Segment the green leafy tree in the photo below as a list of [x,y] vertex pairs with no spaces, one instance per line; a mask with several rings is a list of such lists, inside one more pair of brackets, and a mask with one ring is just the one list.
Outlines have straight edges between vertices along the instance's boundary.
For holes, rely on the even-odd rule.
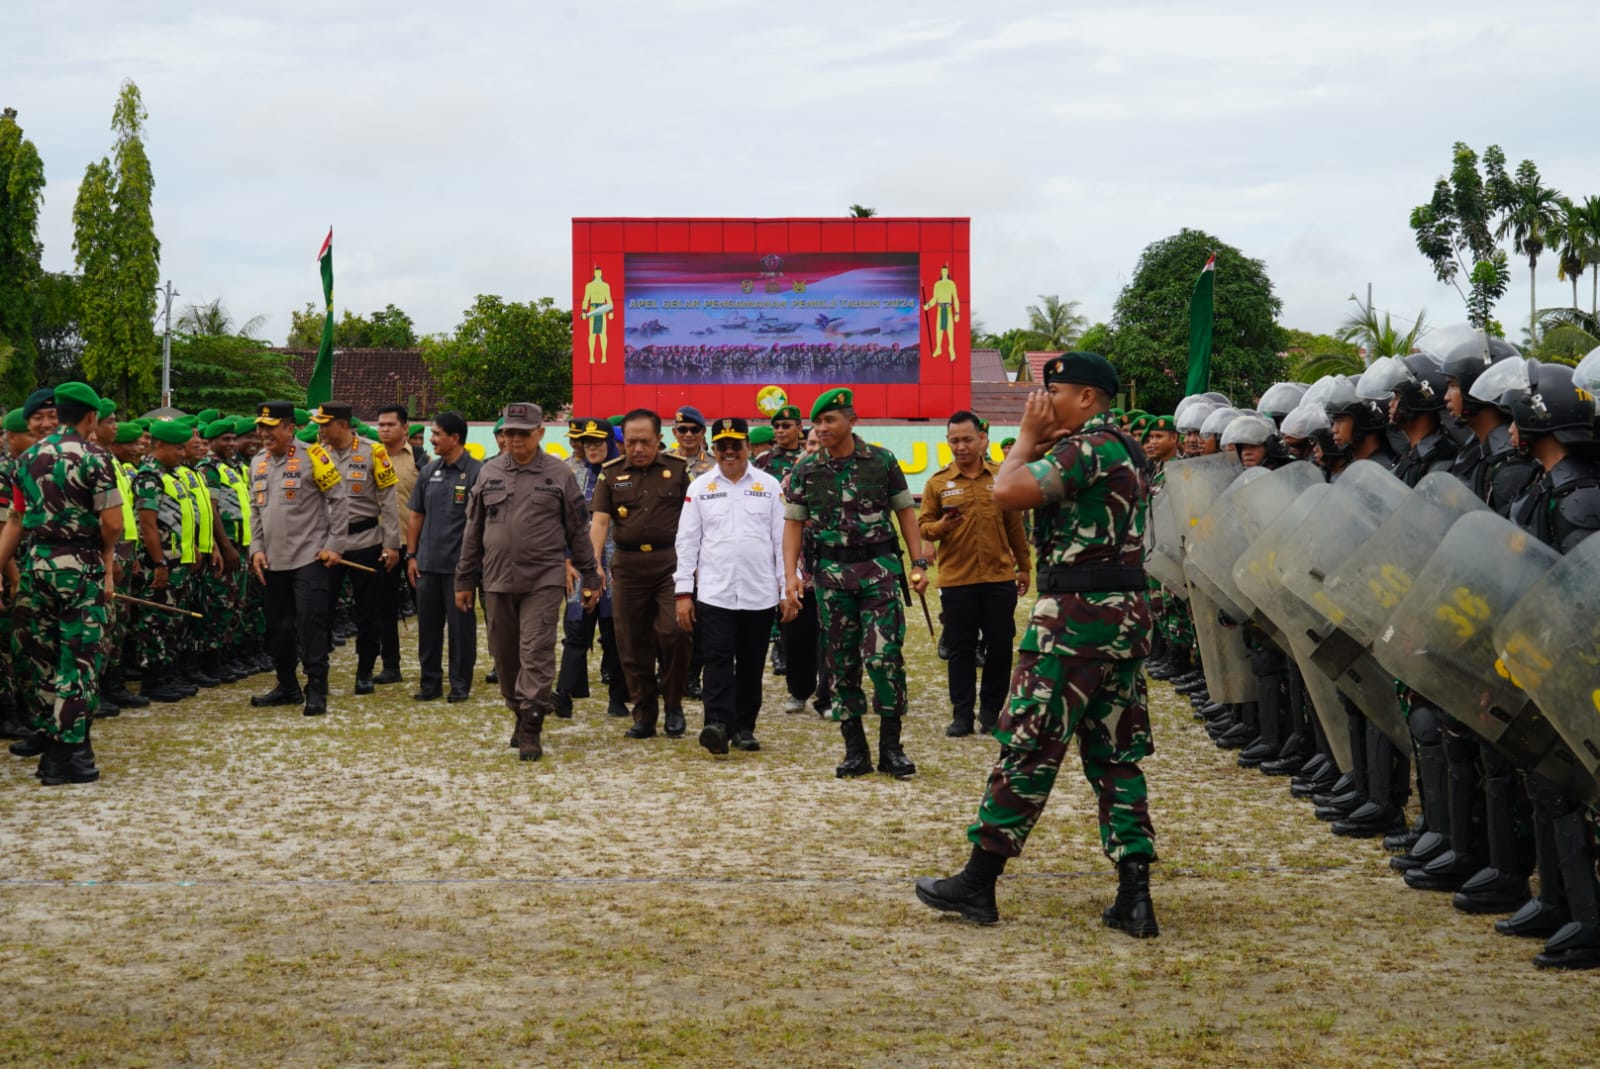
[[1012,328],[997,337],[995,347],[1001,351],[1003,366],[1009,370],[1019,371],[1025,363],[1026,353],[1044,351],[1049,348],[1045,338],[1037,332],[1021,328]]
[[1554,233],[1557,244],[1558,277],[1571,283],[1572,289],[1572,307],[1575,312],[1580,310],[1578,294],[1578,282],[1581,275],[1592,267],[1600,269],[1600,246],[1591,232],[1589,216],[1585,205],[1563,197],[1560,203],[1560,213]]
[[249,412],[265,398],[296,396],[303,391],[289,372],[286,355],[270,351],[266,342],[232,333],[175,333],[172,342],[172,376],[173,404],[190,412],[215,407],[225,412],[240,413]]
[[325,315],[324,311],[308,301],[303,310],[295,310],[290,313],[291,326],[286,342],[286,348],[315,350],[319,347]]
[[1278,354],[1282,346],[1276,319],[1282,308],[1262,261],[1246,257],[1240,250],[1203,231],[1186,229],[1145,247],[1132,278],[1117,299],[1111,324],[1110,357],[1125,382],[1135,383],[1140,406],[1150,411],[1169,411],[1183,393],[1187,369],[1190,302],[1197,276],[1209,255],[1216,254],[1212,372],[1212,387],[1240,398],[1259,395],[1268,385],[1283,378],[1285,366]]
[[1078,337],[1089,324],[1087,318],[1077,312],[1080,302],[1073,300],[1063,301],[1059,296],[1040,294],[1040,304],[1027,306],[1028,330],[1043,337],[1045,348],[1064,351],[1071,348]]
[[1571,322],[1545,322],[1538,341],[1525,350],[1526,354],[1543,362],[1552,362],[1574,365],[1588,353],[1600,346],[1600,334]]
[[1514,184],[1506,173],[1504,152],[1494,144],[1484,151],[1481,173],[1477,154],[1463,142],[1455,143],[1450,175],[1437,179],[1430,202],[1414,208],[1409,219],[1418,250],[1428,259],[1438,280],[1454,287],[1463,300],[1470,322],[1483,328],[1492,319],[1494,306],[1510,284],[1506,253],[1498,247],[1493,227],[1495,217],[1509,209],[1515,197]]
[[81,281],[78,276],[66,273],[46,272],[41,276],[35,290],[33,334],[37,356],[36,379],[39,383],[53,385],[63,382],[83,379],[82,358],[84,342],[78,325]]
[[1359,305],[1359,311],[1350,314],[1340,328],[1337,335],[1341,340],[1358,344],[1365,349],[1367,362],[1386,356],[1392,357],[1409,355],[1416,347],[1418,341],[1427,330],[1426,310],[1419,312],[1408,331],[1395,327],[1391,313],[1385,311],[1380,319],[1374,307]]
[[1358,344],[1333,335],[1313,333],[1293,328],[1282,328],[1283,346],[1289,376],[1293,381],[1312,382],[1325,375],[1358,373],[1365,368]]
[[441,408],[455,409],[470,419],[492,419],[508,400],[531,400],[550,413],[571,401],[572,315],[548,297],[524,303],[508,302],[497,295],[479,295],[452,336],[423,338],[421,344],[422,355],[442,394]]
[[383,349],[408,349],[417,347],[417,337],[411,316],[391,303],[382,310],[373,313],[368,318],[370,325],[370,347]]
[[[382,310],[363,317],[346,309],[335,322],[334,345],[336,349],[412,349],[419,345],[413,321],[409,315],[391,303]],[[320,344],[325,313],[320,306],[308,301],[303,310],[291,312],[291,327],[285,347],[296,349],[317,349]]]
[[1502,238],[1509,235],[1516,250],[1527,258],[1530,272],[1530,334],[1537,339],[1538,311],[1536,295],[1536,267],[1539,258],[1553,239],[1559,241],[1558,228],[1562,213],[1560,192],[1544,185],[1540,173],[1531,160],[1524,159],[1518,166],[1509,201],[1505,206],[1497,235]]
[[75,250],[82,277],[78,323],[84,340],[82,367],[88,379],[117,397],[123,407],[152,395],[159,358],[153,331],[161,249],[155,235],[151,207],[154,179],[143,141],[146,113],[136,84],[127,80],[122,87],[111,123],[115,138],[112,155],[88,166],[74,208]]
[[1591,280],[1591,316],[1600,320],[1600,196],[1587,196],[1581,208],[1586,244],[1590,252]]
[[877,212],[875,208],[870,207],[859,204],[852,204],[848,210],[850,218],[870,218],[876,216]]
[[208,302],[198,304],[190,303],[178,319],[174,330],[191,335],[210,336],[224,336],[237,333],[239,337],[252,338],[266,320],[265,315],[258,315],[248,320],[235,331],[232,317],[220,297]]
[[38,222],[45,183],[42,161],[33,142],[25,138],[14,108],[6,108],[0,115],[0,353],[0,403],[8,407],[22,400],[38,383],[37,348],[33,330],[38,283],[43,275],[40,263],[42,247],[38,237]]

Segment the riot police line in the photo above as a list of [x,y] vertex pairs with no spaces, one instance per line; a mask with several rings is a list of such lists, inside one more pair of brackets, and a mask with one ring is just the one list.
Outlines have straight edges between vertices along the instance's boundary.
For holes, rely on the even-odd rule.
[[[1508,343],[1462,327],[1435,331],[1412,356],[1378,359],[1362,375],[1274,386],[1253,411],[1235,410],[1221,394],[1187,398],[1176,415],[1187,455],[1166,465],[1148,525],[1147,566],[1167,612],[1192,620],[1193,645],[1168,641],[1147,666],[1153,677],[1173,680],[1219,747],[1239,751],[1239,764],[1291,779],[1291,794],[1310,799],[1337,835],[1384,839],[1394,869],[1418,891],[1448,892],[1460,911],[1498,916],[1498,932],[1546,941],[1534,962],[1542,967],[1589,968],[1600,965],[1600,907],[1596,882],[1595,806],[1600,805],[1600,581],[1600,460],[1593,389],[1600,374],[1600,349],[1574,368],[1525,359]],[[1404,817],[1414,771],[1421,817],[1408,826]]]

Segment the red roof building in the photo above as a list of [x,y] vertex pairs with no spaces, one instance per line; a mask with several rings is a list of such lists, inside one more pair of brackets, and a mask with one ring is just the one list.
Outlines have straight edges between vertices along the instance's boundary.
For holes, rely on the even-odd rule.
[[[418,350],[352,349],[336,351],[334,363],[334,399],[352,405],[355,417],[369,422],[376,419],[380,407],[396,404],[405,405],[413,420],[422,419],[440,409],[440,392]],[[315,350],[277,349],[287,356],[288,369],[300,386],[308,385],[316,354]]]

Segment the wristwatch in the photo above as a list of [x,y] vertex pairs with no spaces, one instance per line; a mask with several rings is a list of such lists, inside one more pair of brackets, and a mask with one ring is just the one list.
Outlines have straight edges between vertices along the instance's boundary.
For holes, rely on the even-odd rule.
[[931,566],[931,562],[926,558],[917,558],[912,561],[912,565],[916,568],[923,570],[927,569]]

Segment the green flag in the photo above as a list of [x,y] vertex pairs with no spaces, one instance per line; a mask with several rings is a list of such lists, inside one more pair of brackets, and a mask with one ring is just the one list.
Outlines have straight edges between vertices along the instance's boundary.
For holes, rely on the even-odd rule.
[[326,309],[324,325],[319,349],[307,387],[307,408],[313,408],[332,400],[333,386],[333,345],[334,323],[333,292],[332,227],[320,249],[318,256]]
[[1206,392],[1208,388],[1212,350],[1215,262],[1215,254],[1208,258],[1195,285],[1191,302],[1188,367],[1185,397]]

